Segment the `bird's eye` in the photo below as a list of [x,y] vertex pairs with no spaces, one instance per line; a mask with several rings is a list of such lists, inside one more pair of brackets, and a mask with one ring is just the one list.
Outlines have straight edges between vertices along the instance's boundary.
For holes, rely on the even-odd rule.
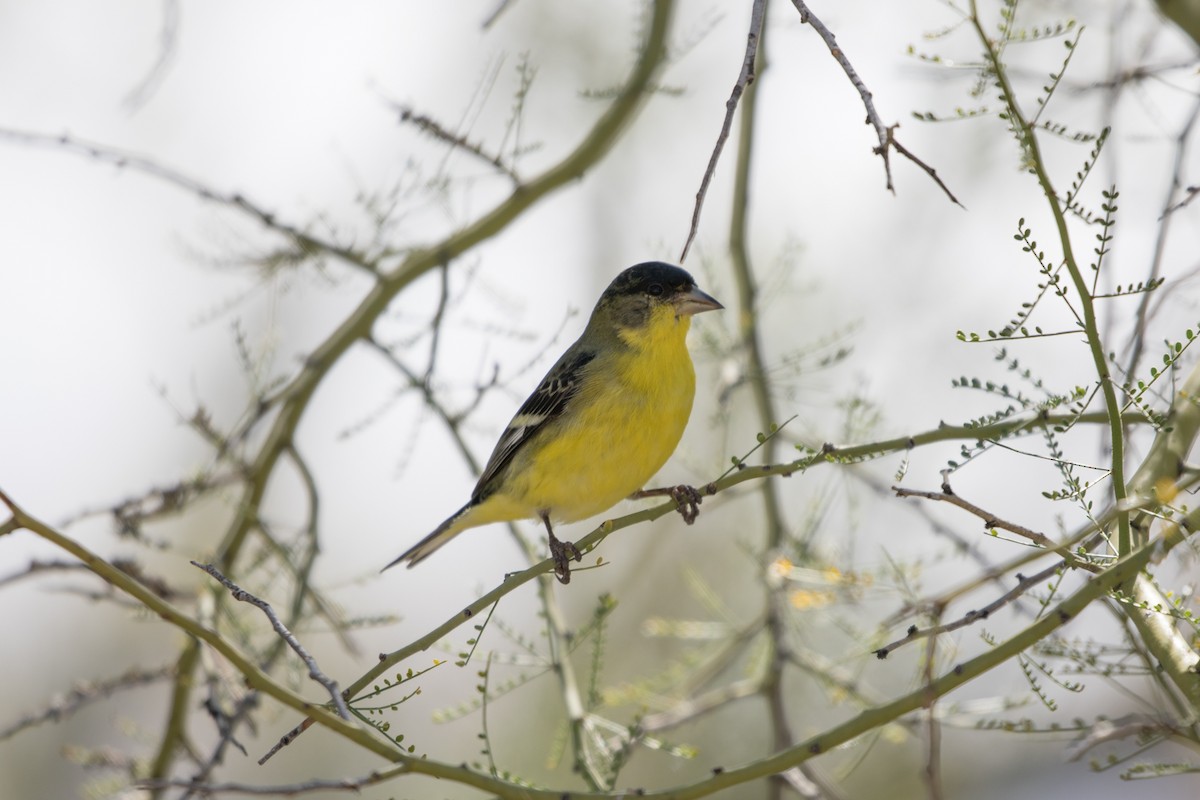
[[654,297],[659,297],[663,295],[665,291],[664,285],[657,283],[653,283],[648,286],[646,290],[647,294]]

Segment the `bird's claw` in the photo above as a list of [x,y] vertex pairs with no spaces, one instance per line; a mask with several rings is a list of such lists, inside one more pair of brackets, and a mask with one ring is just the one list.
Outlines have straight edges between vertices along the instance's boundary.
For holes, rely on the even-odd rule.
[[689,485],[678,485],[670,489],[669,495],[676,502],[677,510],[687,525],[692,525],[699,514],[699,506],[702,502],[703,497],[700,491]]
[[560,583],[567,585],[570,581],[570,559],[578,562],[582,560],[582,554],[573,542],[559,540],[551,534],[549,538],[549,550],[554,563],[554,572]]
[[676,509],[680,514],[687,525],[693,524],[699,513],[699,507],[705,493],[710,494],[716,493],[713,483],[705,487],[704,492],[690,485],[680,485],[672,487],[644,489],[634,493],[631,497],[635,499],[641,499],[662,496],[669,496],[676,504]]

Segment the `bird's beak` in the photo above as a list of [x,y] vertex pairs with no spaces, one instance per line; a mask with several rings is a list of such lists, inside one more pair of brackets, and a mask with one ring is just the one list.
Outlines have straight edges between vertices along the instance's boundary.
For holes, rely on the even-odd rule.
[[672,302],[679,316],[688,316],[707,311],[723,309],[723,305],[714,298],[698,288],[693,286],[690,291],[676,295]]

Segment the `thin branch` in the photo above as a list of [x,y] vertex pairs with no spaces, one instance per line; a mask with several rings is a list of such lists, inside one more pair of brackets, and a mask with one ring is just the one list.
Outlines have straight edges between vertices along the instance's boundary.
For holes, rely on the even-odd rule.
[[1187,206],[1200,194],[1200,186],[1189,186],[1185,189],[1183,199],[1168,208],[1164,211],[1164,216],[1173,214]]
[[257,708],[260,695],[252,690],[239,700],[232,714],[224,714],[216,705],[215,697],[209,697],[204,706],[213,717],[217,725],[220,736],[209,757],[202,762],[198,770],[190,777],[189,782],[193,788],[183,794],[178,800],[188,800],[197,793],[201,793],[199,787],[205,785],[213,771],[223,762],[225,751],[231,743],[244,755],[248,755],[246,749],[235,737],[238,727],[249,719],[250,712]]
[[751,19],[742,66],[726,105],[726,110],[720,131],[697,193],[689,230],[679,257],[680,264],[685,261],[698,230],[700,218],[704,202],[722,152],[731,130],[734,116],[743,93],[755,79],[755,62],[764,25],[766,0],[754,0],[751,9]]
[[886,126],[875,109],[872,94],[854,68],[843,50],[837,43],[835,35],[821,20],[814,15],[803,0],[791,0],[800,14],[801,22],[811,25],[825,43],[830,53],[839,64],[858,93],[866,110],[866,122],[874,128],[879,143],[872,151],[881,157],[884,163],[887,190],[895,194],[890,161],[890,151],[894,149],[929,174],[950,200],[959,207],[963,206],[940,178],[934,169],[915,156],[895,139],[894,131],[898,125]]
[[347,720],[351,719],[348,709],[336,683],[326,676],[317,665],[315,660],[282,622],[269,603],[244,590],[227,578],[213,565],[190,561],[192,565],[206,572],[227,588],[235,599],[241,602],[247,602],[259,608],[267,617],[276,633],[292,648],[308,667],[310,678],[324,686],[333,699],[333,705],[339,716]]
[[[980,567],[986,570],[991,574],[995,566],[981,547],[974,541],[939,519],[922,504],[915,504],[909,507],[927,524],[934,535],[947,540],[958,554],[966,555]],[[896,490],[885,481],[876,477],[867,469],[852,468],[846,471],[878,496],[889,496]],[[999,584],[1004,584],[1002,577],[992,574],[991,580]]]
[[51,561],[32,560],[26,567],[0,578],[0,589],[20,581],[40,574],[54,572],[69,572],[88,571],[86,566],[77,562],[55,560]]
[[109,698],[119,692],[140,687],[161,681],[172,676],[174,672],[173,664],[150,669],[133,668],[118,676],[100,681],[82,681],[77,683],[66,693],[56,697],[42,710],[28,715],[0,730],[0,741],[8,739],[24,730],[46,722],[59,722],[69,718],[78,710],[95,702]]
[[[325,619],[342,647],[351,655],[360,655],[360,649],[348,633],[342,613],[320,592],[313,589],[310,578],[321,550],[318,526],[320,517],[320,499],[315,479],[306,461],[292,444],[285,450],[300,478],[308,504],[304,533],[310,542],[304,557],[298,565],[285,552],[280,552],[281,560],[293,571],[296,588],[288,612],[293,625],[303,616],[306,601],[310,602],[319,616]],[[276,543],[275,537],[269,536],[271,543]]]
[[486,30],[492,26],[504,11],[505,11],[512,5],[514,0],[498,0],[495,7],[484,20],[481,27]]
[[119,534],[141,538],[141,524],[182,512],[189,503],[215,490],[231,486],[242,480],[242,476],[231,473],[205,474],[180,480],[168,486],[151,487],[138,495],[107,506],[84,508],[59,521],[61,526],[68,527],[83,519],[99,515],[112,515]]
[[[926,709],[926,761],[924,774],[929,800],[943,800],[942,775],[941,765],[942,759],[942,743],[941,725],[936,708],[936,697],[931,697]],[[931,639],[927,644],[923,670],[923,675],[927,685],[935,679],[935,667],[938,639]]]
[[145,105],[166,76],[169,65],[176,52],[179,36],[181,9],[181,0],[162,0],[161,4],[163,17],[159,35],[159,51],[155,61],[141,81],[125,96],[124,105],[133,112]]
[[1066,756],[1069,761],[1078,761],[1092,749],[1100,745],[1133,737],[1141,738],[1151,733],[1169,737],[1177,735],[1180,731],[1180,725],[1148,714],[1132,713],[1113,719],[1098,719],[1088,731],[1067,748]]
[[908,629],[904,638],[896,640],[874,651],[877,658],[886,659],[891,652],[907,644],[923,639],[939,636],[987,619],[996,611],[1007,605],[1034,587],[1052,578],[1065,568],[1065,563],[1060,561],[1031,577],[1017,575],[1018,583],[1016,587],[982,608],[971,610],[955,621],[922,629],[915,625]]
[[[1159,219],[1147,283],[1157,280],[1160,276],[1174,210],[1181,208],[1195,195],[1195,189],[1188,189],[1184,200],[1178,201],[1179,194],[1182,190],[1182,174],[1185,167],[1192,131],[1200,117],[1200,97],[1193,105],[1191,112],[1175,139],[1175,150],[1170,179],[1164,204],[1164,210]],[[1124,374],[1132,379],[1138,369],[1143,353],[1153,292],[1146,292],[1140,297],[1135,315],[1134,331]]]
[[937,173],[936,169],[915,155],[895,138],[895,129],[899,127],[898,123],[888,127],[887,132],[887,141],[890,146],[926,173],[953,203],[961,208],[965,208]]
[[[754,77],[755,54],[748,51],[741,78],[746,78],[746,90],[741,112],[729,231],[729,251],[737,288],[739,335],[747,363],[746,369],[763,437],[762,457],[769,463],[776,460],[780,440],[773,434],[779,421],[767,380],[768,373],[759,330],[758,289],[748,244],[748,228],[759,84],[750,82]],[[766,590],[766,612],[765,627],[767,654],[759,692],[767,708],[772,734],[772,751],[781,751],[795,742],[788,722],[783,675],[789,649],[786,639],[786,612],[781,592],[768,586]],[[787,529],[776,485],[772,480],[758,483],[765,520],[764,552],[769,559],[784,545]],[[767,36],[763,21],[766,11],[765,3],[755,3],[748,46],[755,45],[766,70]],[[780,800],[789,784],[780,778],[768,784],[768,798]],[[732,113],[736,105],[736,87],[726,111]],[[715,165],[715,152],[706,181]],[[693,232],[698,220],[693,218]]]
[[272,231],[293,241],[300,250],[307,254],[328,254],[372,275],[378,275],[378,265],[367,255],[319,238],[308,232],[279,220],[276,216],[239,193],[222,193],[212,188],[201,180],[142,155],[76,138],[68,134],[54,135],[0,127],[0,138],[20,144],[45,147],[55,147],[80,154],[97,162],[111,164],[119,168],[129,168],[187,191],[200,199],[224,205],[244,213]]
[[207,797],[222,794],[239,794],[261,796],[280,796],[291,797],[315,792],[334,791],[346,791],[358,793],[364,788],[380,784],[392,779],[406,771],[405,767],[400,767],[371,773],[360,778],[333,780],[315,780],[292,784],[258,786],[234,782],[211,784],[182,780],[147,781],[136,784],[138,788],[157,790],[176,788],[187,789],[192,793]]
[[702,715],[744,699],[756,696],[761,692],[762,680],[746,678],[713,689],[705,693],[692,696],[667,710],[647,715],[640,720],[639,729],[646,732],[656,732],[675,727]]
[[505,162],[500,156],[485,151],[482,144],[471,142],[464,136],[451,131],[429,116],[416,111],[409,106],[399,103],[393,103],[393,108],[398,115],[401,122],[410,123],[431,137],[448,145],[455,150],[463,151],[494,168],[509,178],[515,186],[521,184],[521,179],[513,167]]
[[[152,779],[165,779],[168,775],[177,749],[184,741],[186,725],[193,706],[191,699],[193,684],[192,674],[201,660],[201,647],[199,638],[191,637],[186,642],[173,668],[175,678],[167,711],[167,716],[157,750],[151,762],[148,777]],[[179,626],[185,629],[185,623],[179,622]],[[152,795],[157,799],[162,793]],[[89,565],[95,571],[95,565]]]
[[960,508],[982,519],[985,528],[1005,530],[1028,540],[1042,548],[1058,553],[1070,566],[1082,568],[1092,572],[1100,571],[1098,566],[1080,559],[1067,548],[1041,533],[996,516],[953,493],[906,489],[894,485],[891,490],[899,497],[915,497],[940,502],[945,502]]

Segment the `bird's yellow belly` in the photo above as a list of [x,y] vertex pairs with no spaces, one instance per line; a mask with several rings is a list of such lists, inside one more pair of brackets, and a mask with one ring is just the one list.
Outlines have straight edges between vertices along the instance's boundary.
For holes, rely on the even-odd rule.
[[569,427],[561,429],[544,447],[536,449],[536,457],[512,473],[524,484],[515,494],[529,504],[528,514],[535,515],[546,509],[554,521],[572,522],[600,514],[641,488],[654,476],[675,450],[689,418],[694,394],[694,373],[680,336],[680,351],[667,359],[658,359],[651,365],[632,358],[622,365],[624,390],[616,394],[606,391],[603,402],[592,402],[590,397],[580,396]]

